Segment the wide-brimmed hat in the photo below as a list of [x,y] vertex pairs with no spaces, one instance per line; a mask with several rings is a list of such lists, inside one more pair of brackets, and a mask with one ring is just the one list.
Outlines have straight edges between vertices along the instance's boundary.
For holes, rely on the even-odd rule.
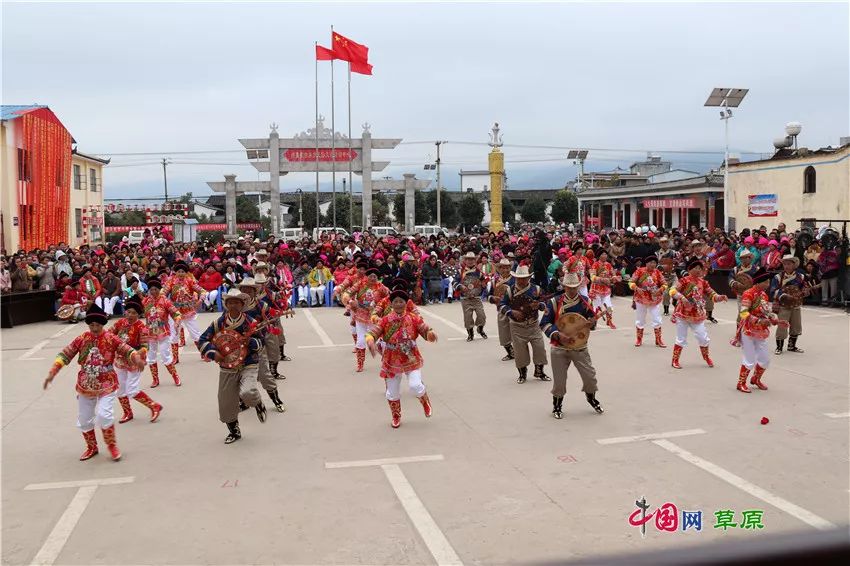
[[753,253],[748,249],[744,249],[740,254],[739,257],[742,258],[746,256],[749,257],[753,257]]
[[256,286],[256,282],[254,278],[249,276],[250,277],[244,277],[241,282],[237,285],[239,288],[248,287],[254,287]]
[[241,292],[235,288],[231,288],[223,297],[223,303],[226,305],[229,300],[240,300],[243,304],[250,300],[249,296]]
[[581,283],[580,279],[576,273],[569,272],[564,275],[562,281],[562,285],[565,287],[575,288],[579,287]]
[[511,271],[511,276],[518,278],[527,278],[531,277],[531,273],[529,271],[528,266],[524,265],[520,265],[515,271]]
[[463,257],[465,259],[477,259],[477,255],[472,251],[468,251]]
[[499,262],[498,265],[501,266],[506,266],[510,267],[512,264],[512,262],[506,258],[502,258]]
[[258,262],[254,267],[255,270],[260,269],[269,269],[269,265],[265,262]]
[[797,257],[793,255],[788,254],[788,255],[783,256],[782,261],[783,263],[787,261],[792,261],[794,264],[796,269],[800,264],[800,259]]
[[268,281],[268,279],[265,274],[259,273],[261,274],[257,274],[254,278],[255,286],[260,287],[264,286]]

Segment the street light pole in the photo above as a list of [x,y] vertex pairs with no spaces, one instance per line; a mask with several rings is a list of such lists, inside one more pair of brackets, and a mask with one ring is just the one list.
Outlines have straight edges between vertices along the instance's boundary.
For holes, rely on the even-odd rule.
[[441,220],[441,181],[440,166],[441,162],[440,155],[440,150],[442,143],[449,143],[445,141],[436,141],[435,144],[437,149],[436,166],[436,177],[437,181],[436,196],[436,223],[438,227],[442,227]]
[[303,219],[303,202],[302,198],[303,196],[303,192],[300,188],[296,191],[299,196],[299,219],[298,226],[302,229],[304,224]]
[[169,161],[168,158],[163,158],[162,161],[164,180],[164,200],[167,204],[168,200],[167,179],[167,174],[166,169]]
[[710,107],[720,107],[720,119],[724,121],[725,138],[724,161],[723,204],[723,221],[724,231],[729,232],[729,203],[728,196],[729,192],[728,183],[729,149],[729,121],[733,115],[731,108],[737,108],[741,103],[748,92],[748,89],[718,87],[713,89],[704,105]]

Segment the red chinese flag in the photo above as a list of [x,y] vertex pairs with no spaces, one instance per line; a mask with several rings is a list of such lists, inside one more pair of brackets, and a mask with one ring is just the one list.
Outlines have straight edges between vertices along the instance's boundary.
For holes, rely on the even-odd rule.
[[336,53],[332,50],[321,46],[316,45],[316,60],[330,60],[339,58]]
[[350,62],[350,68],[352,72],[367,75],[372,75],[373,66],[367,63],[363,62]]
[[337,58],[343,60],[353,63],[357,62],[364,63],[368,63],[368,47],[357,43],[333,31],[332,36],[332,49]]

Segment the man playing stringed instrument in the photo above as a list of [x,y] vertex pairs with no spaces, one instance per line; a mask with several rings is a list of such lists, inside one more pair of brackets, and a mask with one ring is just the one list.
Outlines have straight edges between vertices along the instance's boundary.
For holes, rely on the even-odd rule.
[[[580,295],[579,289],[581,281],[576,273],[566,273],[562,281],[564,293],[548,300],[545,304],[545,311],[540,321],[540,327],[551,342],[552,367],[554,380],[552,389],[553,403],[552,416],[560,420],[563,416],[563,402],[566,391],[567,372],[571,364],[575,364],[583,383],[582,389],[588,402],[598,414],[604,413],[601,404],[596,398],[597,386],[596,372],[588,351],[586,339],[589,331],[595,329],[596,321],[600,314],[595,314],[590,302]],[[581,321],[576,334],[565,334],[560,329],[559,322],[561,318],[567,318],[572,314],[577,315],[586,320]]]
[[463,256],[463,263],[460,273],[460,283],[458,287],[461,294],[461,302],[464,320],[464,325],[468,333],[467,341],[472,341],[474,337],[474,330],[477,326],[478,334],[486,340],[487,336],[483,329],[486,322],[486,316],[480,296],[487,281],[487,276],[477,267],[477,257],[474,252],[470,251]]
[[782,258],[783,271],[775,275],[771,282],[770,295],[775,303],[779,305],[778,313],[779,319],[787,321],[789,326],[778,326],[776,332],[776,355],[782,354],[785,338],[788,337],[788,344],[787,351],[799,353],[805,352],[797,346],[797,339],[802,333],[802,318],[801,303],[797,303],[791,295],[798,295],[803,296],[806,285],[804,276],[799,270],[800,259],[791,255],[787,255]]
[[493,290],[489,300],[490,303],[497,305],[497,323],[499,343],[504,348],[507,353],[500,361],[507,361],[515,358],[512,343],[511,328],[509,318],[501,313],[499,305],[503,297],[508,286],[514,283],[511,274],[512,262],[506,258],[502,258],[496,266],[497,271],[493,280]]
[[[241,439],[241,432],[238,420],[240,401],[249,407],[254,407],[261,423],[266,421],[266,412],[257,385],[259,354],[262,344],[258,339],[252,336],[252,327],[257,323],[242,312],[248,296],[237,289],[231,289],[224,297],[225,312],[211,324],[201,335],[198,342],[198,348],[205,359],[217,362],[220,366],[218,396],[220,421],[227,425],[229,433],[225,440],[226,445]],[[216,335],[229,333],[226,351],[219,351],[222,340],[217,340]]]
[[[538,312],[545,309],[541,290],[539,286],[531,283],[531,273],[527,265],[521,264],[516,271],[510,273],[514,278],[514,284],[508,286],[502,298],[498,312],[503,315],[510,321],[511,335],[516,366],[519,374],[517,383],[522,384],[526,382],[528,366],[532,359],[535,366],[534,376],[542,381],[548,381],[552,379],[544,373],[543,368],[547,364],[547,360],[543,337],[538,321]],[[532,352],[531,358],[528,351],[530,345]]]
[[662,348],[666,347],[662,339],[662,327],[661,304],[667,286],[664,277],[657,268],[657,258],[654,254],[647,256],[644,260],[644,267],[638,268],[632,276],[629,286],[634,292],[636,312],[636,348],[642,345],[646,315],[650,314],[655,337],[655,345]]
[[[266,282],[258,283],[252,277],[245,277],[238,287],[241,292],[247,296],[242,311],[257,324],[264,323],[268,325],[273,325],[278,319],[279,311],[270,307],[268,303],[257,299],[258,289]],[[258,355],[258,382],[265,390],[275,406],[276,410],[281,413],[286,410],[279,396],[277,385],[274,377],[270,369],[269,359],[267,354],[266,337],[273,331],[277,331],[275,326],[253,332],[253,337],[262,343]],[[274,353],[278,352],[276,347]]]

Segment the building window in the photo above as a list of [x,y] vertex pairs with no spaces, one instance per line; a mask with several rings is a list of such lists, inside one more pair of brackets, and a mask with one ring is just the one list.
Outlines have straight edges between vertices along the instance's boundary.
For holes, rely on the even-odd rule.
[[812,194],[816,193],[816,172],[813,166],[808,166],[804,171],[804,187],[803,194]]
[[82,208],[75,208],[75,217],[76,237],[80,239],[83,235],[82,214]]
[[75,190],[81,190],[81,169],[80,165],[76,164],[73,167],[73,181]]
[[97,191],[97,179],[96,170],[92,168],[89,169],[90,185],[90,190],[94,192]]
[[17,148],[18,158],[18,181],[30,182],[31,178],[30,155],[28,151],[22,148]]

